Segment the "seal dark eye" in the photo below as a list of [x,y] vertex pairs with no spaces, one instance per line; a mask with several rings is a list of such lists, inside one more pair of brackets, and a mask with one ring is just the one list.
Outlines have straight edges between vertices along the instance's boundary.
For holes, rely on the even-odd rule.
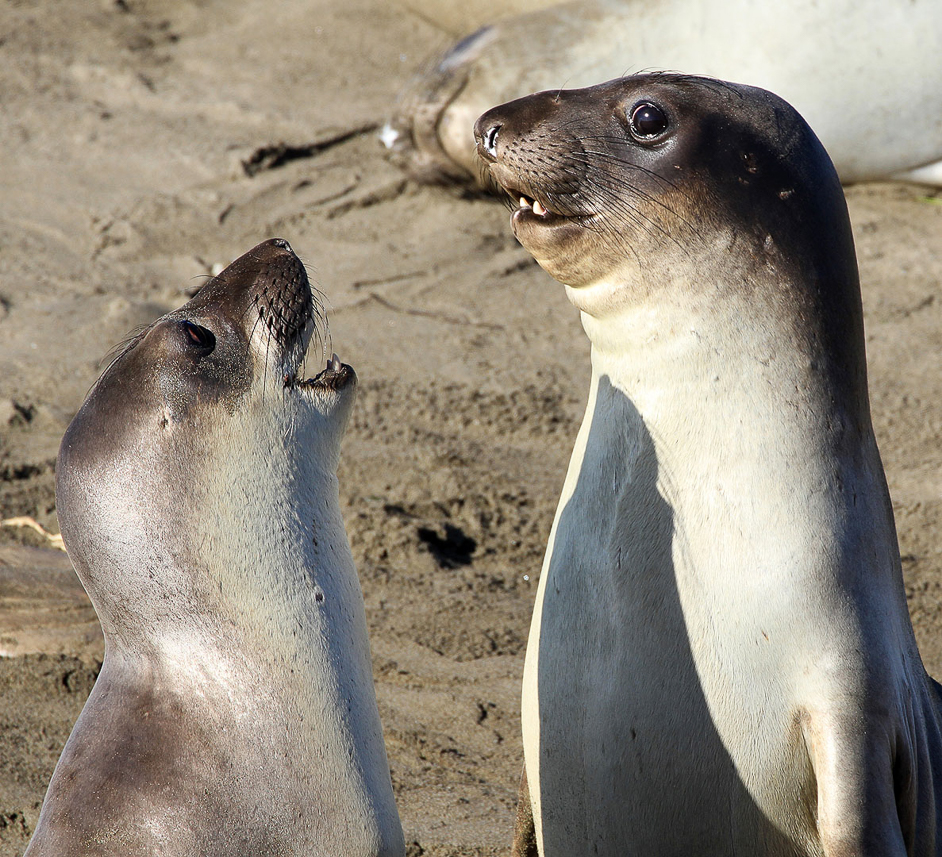
[[215,338],[212,332],[205,328],[188,321],[182,321],[181,326],[184,334],[184,338],[187,343],[195,348],[200,350],[203,354],[209,354],[214,348],[216,343]]
[[640,102],[631,109],[629,123],[629,129],[635,137],[644,140],[649,140],[661,134],[669,125],[668,119],[662,109],[650,102]]

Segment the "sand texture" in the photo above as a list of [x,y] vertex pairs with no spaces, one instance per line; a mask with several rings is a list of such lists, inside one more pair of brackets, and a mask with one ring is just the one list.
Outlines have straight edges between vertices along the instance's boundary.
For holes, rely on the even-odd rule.
[[[339,471],[344,513],[365,596],[379,700],[396,793],[411,855],[489,855],[508,851],[520,765],[519,688],[530,615],[544,547],[588,388],[588,343],[563,291],[514,240],[502,205],[414,184],[387,161],[376,131],[411,78],[487,4],[451,4],[453,14],[431,15],[382,0],[244,0],[90,0],[78,3],[14,0],[0,6],[0,518],[28,516],[55,533],[54,462],[61,435],[99,370],[101,360],[130,330],[183,303],[211,272],[269,236],[288,238],[329,298],[330,348],[355,367],[362,383]],[[862,276],[873,414],[894,503],[912,617],[929,672],[942,676],[942,199],[915,185],[867,185],[848,189]],[[62,555],[32,529],[0,527],[0,698],[0,855],[22,854],[56,759],[95,677],[102,651],[93,616]]]

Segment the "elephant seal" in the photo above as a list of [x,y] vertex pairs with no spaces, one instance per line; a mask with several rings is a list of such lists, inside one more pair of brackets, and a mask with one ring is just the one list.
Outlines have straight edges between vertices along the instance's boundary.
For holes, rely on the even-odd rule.
[[474,129],[489,175],[520,204],[512,217],[515,235],[547,271],[565,284],[591,342],[592,377],[585,420],[578,434],[542,569],[525,664],[522,712],[529,812],[521,812],[515,853],[626,855],[925,855],[942,853],[942,697],[920,660],[907,608],[892,510],[869,413],[861,301],[853,239],[841,186],[825,150],[798,113],[782,99],[758,89],[686,75],[637,75],[581,90],[544,92],[489,110]]
[[828,150],[844,183],[898,177],[942,185],[942,4],[934,0],[793,0],[772,4],[749,0],[575,0],[498,21],[461,40],[414,81],[403,97],[383,137],[401,163],[419,180],[472,182],[477,173],[471,129],[475,118],[489,107],[542,89],[585,87],[632,71],[682,69],[723,79],[747,81],[782,95],[804,115]]
[[321,314],[302,264],[285,240],[263,242],[212,279],[187,304],[153,323],[125,347],[95,385],[64,435],[57,462],[57,506],[64,543],[101,621],[106,647],[101,673],[56,766],[27,855],[71,855],[404,855],[404,849],[375,698],[362,596],[340,513],[336,473],[342,433],[355,395],[355,372],[334,356],[314,378],[302,379],[300,366]]

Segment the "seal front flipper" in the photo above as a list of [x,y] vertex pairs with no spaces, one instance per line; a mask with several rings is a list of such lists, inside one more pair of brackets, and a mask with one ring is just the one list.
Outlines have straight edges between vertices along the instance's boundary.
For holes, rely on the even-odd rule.
[[913,700],[903,705],[873,704],[881,692],[877,688],[858,704],[858,710],[867,712],[867,716],[845,717],[823,709],[812,709],[802,714],[802,731],[813,765],[817,786],[816,809],[822,844],[827,855],[936,855],[942,844],[938,837],[942,827],[942,803],[936,800],[939,772],[933,761],[942,755],[942,686],[925,674],[911,686]]
[[[817,787],[816,798],[817,825],[824,854],[830,857],[902,857],[913,852],[907,848],[900,811],[912,805],[912,778],[906,751],[901,752],[894,765],[894,747],[898,737],[884,729],[880,718],[871,718],[869,722],[836,722],[833,717],[809,715],[803,723],[803,731],[812,760]],[[916,818],[906,818],[910,838],[915,832],[911,826]],[[935,853],[935,849],[916,853]]]

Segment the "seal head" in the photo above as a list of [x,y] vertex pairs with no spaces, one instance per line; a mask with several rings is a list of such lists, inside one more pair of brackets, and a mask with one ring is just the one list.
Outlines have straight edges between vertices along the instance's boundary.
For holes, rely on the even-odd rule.
[[[184,522],[204,522],[209,495],[220,496],[219,476],[207,471],[222,458],[232,456],[243,463],[247,480],[264,482],[265,474],[251,472],[240,446],[246,436],[285,431],[284,452],[296,448],[329,474],[338,464],[341,436],[354,398],[356,379],[353,369],[332,359],[322,373],[306,381],[297,377],[320,312],[303,266],[286,242],[276,239],[258,246],[207,283],[188,304],[156,321],[126,344],[93,388],[63,437],[57,467],[57,501],[62,532],[71,557],[107,632],[141,636],[140,610],[177,613],[159,593],[169,581],[155,579],[147,570],[156,545],[162,545],[168,557],[193,555],[192,534]],[[128,527],[144,527],[149,539],[128,539]],[[114,575],[105,584],[99,580],[106,559]],[[207,605],[194,595],[194,611],[204,615]],[[198,584],[189,573],[185,590]]]
[[723,279],[750,287],[777,321],[792,326],[800,336],[826,342],[808,342],[808,347],[839,361],[850,385],[866,406],[866,381],[857,268],[846,204],[831,162],[814,133],[788,103],[764,90],[686,75],[650,74],[622,78],[585,89],[542,92],[484,112],[474,125],[477,150],[491,182],[507,194],[513,206],[512,227],[518,240],[551,275],[565,284],[572,303],[592,317],[603,318],[653,299],[691,301],[695,290],[712,301],[718,280],[709,276],[721,257],[728,270]]
[[375,701],[362,597],[339,510],[336,470],[342,434],[357,388],[354,370],[333,356],[318,375],[303,378],[303,360],[312,337],[323,338],[323,313],[302,264],[285,240],[261,243],[207,283],[189,303],[155,322],[127,343],[97,382],[63,438],[57,465],[57,510],[66,547],[101,621],[106,647],[101,674],[57,764],[28,853],[32,855],[99,854],[281,854],[402,855],[403,845]]

